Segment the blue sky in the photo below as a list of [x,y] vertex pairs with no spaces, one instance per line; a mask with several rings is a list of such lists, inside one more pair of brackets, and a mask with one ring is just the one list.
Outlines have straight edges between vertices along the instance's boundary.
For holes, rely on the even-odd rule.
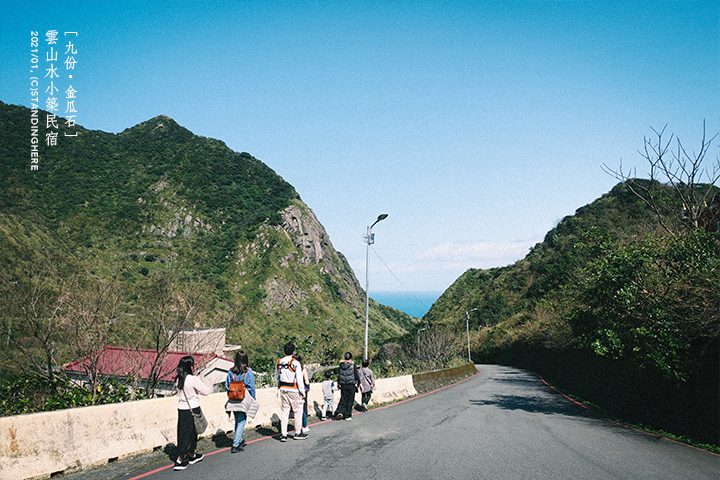
[[442,291],[467,269],[503,266],[518,260],[565,216],[609,191],[617,181],[601,171],[602,165],[636,167],[641,177],[648,171],[637,151],[656,126],[677,134],[691,150],[698,144],[705,120],[709,134],[720,131],[720,1],[473,1],[101,1],[36,1],[0,0],[0,101],[29,106],[30,31],[74,31],[77,63],[73,76],[78,125],[116,133],[163,113],[197,134],[222,140],[233,150],[252,153],[291,183],[325,226],[336,249],[345,254],[363,286],[365,279],[365,245],[362,236],[379,213],[390,216],[374,227],[375,239],[370,258],[371,297],[373,291]]

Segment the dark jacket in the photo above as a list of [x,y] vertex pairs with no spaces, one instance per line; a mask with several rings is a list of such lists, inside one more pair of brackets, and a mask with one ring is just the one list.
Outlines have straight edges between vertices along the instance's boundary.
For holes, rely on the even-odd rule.
[[360,382],[359,375],[357,369],[352,360],[342,360],[340,363],[338,373],[338,383],[341,385],[358,385]]

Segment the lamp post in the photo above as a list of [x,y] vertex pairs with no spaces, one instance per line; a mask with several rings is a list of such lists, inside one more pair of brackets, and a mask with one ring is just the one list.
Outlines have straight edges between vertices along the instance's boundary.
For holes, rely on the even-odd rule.
[[469,313],[473,311],[477,311],[477,308],[473,308],[473,309],[466,311],[466,326],[467,334],[468,354],[468,358],[469,362],[472,362],[470,351],[470,345],[469,324]]
[[387,218],[388,214],[384,213],[379,215],[374,223],[367,227],[367,235],[364,237],[367,243],[366,252],[366,308],[365,325],[364,348],[364,354],[363,359],[368,360],[368,338],[369,316],[369,246],[374,243],[374,234],[372,234],[372,227],[379,222]]
[[416,334],[416,341],[419,347],[419,336],[421,331],[427,330],[427,327],[422,327],[424,328],[419,329]]
[[122,319],[129,317],[136,316],[136,314],[122,314],[121,316],[114,318],[109,321],[112,325],[113,324]]

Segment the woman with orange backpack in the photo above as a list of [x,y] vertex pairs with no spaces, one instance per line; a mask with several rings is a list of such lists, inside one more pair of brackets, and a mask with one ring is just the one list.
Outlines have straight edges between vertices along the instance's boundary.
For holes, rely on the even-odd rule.
[[233,412],[235,419],[235,428],[233,444],[231,449],[231,453],[236,453],[243,450],[245,443],[243,439],[243,434],[247,418],[247,408],[248,402],[245,401],[245,396],[250,395],[254,400],[256,396],[256,390],[254,374],[248,364],[249,362],[247,353],[243,351],[237,351],[234,360],[234,365],[228,372],[225,384],[226,391],[228,394],[228,400],[225,407],[227,412]]

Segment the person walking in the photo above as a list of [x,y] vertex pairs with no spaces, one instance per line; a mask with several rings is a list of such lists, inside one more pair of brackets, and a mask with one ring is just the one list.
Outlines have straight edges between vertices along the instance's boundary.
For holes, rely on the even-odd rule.
[[304,389],[305,393],[304,400],[302,416],[302,428],[301,433],[308,435],[309,433],[309,429],[307,425],[308,417],[308,399],[310,388],[310,380],[308,376],[308,372],[303,363],[302,358],[299,354],[296,353],[292,356],[300,363],[300,367],[302,370],[303,380],[305,388]]
[[[225,384],[226,392],[230,392],[230,382],[243,382],[246,396],[249,395],[254,399],[256,398],[256,386],[253,372],[249,365],[249,361],[247,353],[243,351],[237,351],[234,360],[234,365],[228,372]],[[245,443],[243,438],[243,434],[247,419],[247,406],[248,402],[241,400],[228,399],[226,406],[226,411],[234,413],[235,423],[234,439],[231,449],[231,453],[236,453],[243,450]]]
[[[303,380],[302,369],[298,361],[291,356],[295,353],[295,346],[291,343],[287,343],[284,347],[285,356],[279,359],[276,364],[275,373],[275,380],[278,386],[281,400],[281,410],[280,414],[281,432],[280,442],[286,442],[288,437],[288,426],[290,410],[292,409],[295,415],[295,431],[301,430],[297,426],[298,418],[301,414],[303,406],[305,393],[304,378]],[[307,438],[308,434],[300,432],[293,437],[300,440]]]
[[325,380],[322,384],[322,388],[324,400],[321,413],[321,420],[325,420],[328,409],[330,407],[330,417],[334,416],[334,392],[340,389],[331,378],[331,373],[328,369],[324,374]]
[[359,371],[360,385],[360,389],[362,393],[361,397],[362,397],[361,401],[363,410],[367,412],[367,406],[370,400],[372,393],[375,388],[375,381],[373,373],[369,366],[369,361],[365,358],[362,362],[362,367]]
[[198,432],[196,432],[193,413],[197,414],[201,413],[199,401],[199,395],[208,395],[213,390],[194,375],[194,360],[192,356],[183,356],[177,365],[175,382],[178,393],[178,408],[177,443],[178,455],[173,470],[178,471],[186,469],[188,465],[197,463],[203,459],[203,454],[196,453]]
[[359,386],[360,382],[357,369],[352,359],[352,353],[346,352],[343,359],[340,363],[338,370],[338,382],[340,387],[341,397],[336,413],[337,413],[336,419],[352,420],[352,410],[354,403],[354,398]]

